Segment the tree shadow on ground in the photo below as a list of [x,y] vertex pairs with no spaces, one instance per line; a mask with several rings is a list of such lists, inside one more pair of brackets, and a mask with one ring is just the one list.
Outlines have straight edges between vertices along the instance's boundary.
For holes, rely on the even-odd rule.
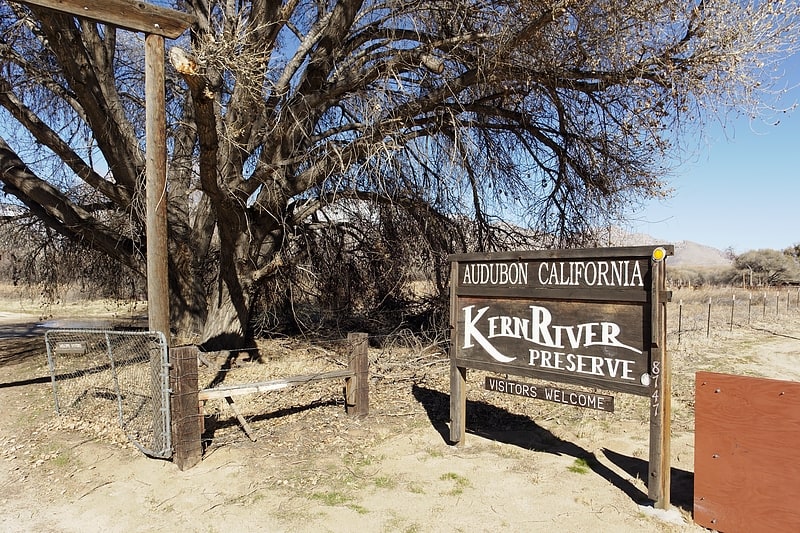
[[[467,433],[534,451],[569,456],[584,460],[591,470],[619,489],[636,503],[642,505],[653,504],[647,495],[630,481],[601,462],[595,454],[573,443],[561,439],[526,416],[515,414],[485,402],[467,400],[466,419]],[[412,392],[417,401],[424,407],[431,422],[446,443],[451,444],[449,430],[450,412],[449,395],[436,390],[414,385]],[[673,468],[671,474],[672,485],[670,503],[687,511],[692,512],[693,496],[693,473]],[[632,478],[648,480],[648,462],[603,448],[603,455]]]
[[11,337],[6,337],[0,334],[0,366],[4,366],[21,363],[33,358],[41,358],[42,361],[46,361],[46,352],[44,339],[43,335],[30,336],[22,334]]
[[[204,415],[204,431],[201,437],[204,449],[209,447],[215,443],[217,433],[225,429],[231,428],[235,426],[242,426],[231,409],[227,415],[220,416],[214,415]],[[331,398],[331,400],[316,400],[304,405],[278,409],[274,411],[253,416],[247,416],[247,423],[254,423],[277,419],[291,415],[324,407],[340,405],[341,402]]]
[[[0,367],[21,364],[37,358],[42,362],[46,362],[47,358],[43,336],[31,328],[31,335],[20,334],[19,336],[7,337],[3,336],[8,332],[7,328],[0,328],[0,350]],[[37,384],[50,383],[52,379],[49,373],[45,375],[16,381],[0,382],[0,388],[7,388]]]

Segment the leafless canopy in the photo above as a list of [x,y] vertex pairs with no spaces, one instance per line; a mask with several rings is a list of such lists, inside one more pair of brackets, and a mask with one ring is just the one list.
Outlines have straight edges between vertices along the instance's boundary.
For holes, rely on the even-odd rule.
[[[663,179],[682,136],[711,115],[733,108],[752,112],[761,104],[779,105],[774,66],[797,49],[797,2],[718,0],[591,0],[260,0],[256,1],[184,0],[172,6],[196,15],[198,22],[188,35],[172,43],[169,82],[170,143],[169,194],[172,288],[178,329],[210,336],[246,328],[253,296],[263,281],[309,271],[313,281],[336,269],[319,263],[321,256],[345,265],[344,254],[378,261],[375,272],[390,272],[400,259],[423,265],[449,251],[526,245],[559,246],[586,243],[595,228],[624,218],[631,204],[666,191]],[[143,94],[141,36],[38,8],[2,3],[0,103],[9,119],[0,142],[0,180],[8,198],[60,233],[103,251],[134,270],[142,270]],[[344,251],[316,255],[324,242],[338,242]]]

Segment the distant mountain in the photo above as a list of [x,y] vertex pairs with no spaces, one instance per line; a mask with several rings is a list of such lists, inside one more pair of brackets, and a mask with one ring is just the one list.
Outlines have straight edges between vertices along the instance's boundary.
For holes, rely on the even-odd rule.
[[700,244],[690,241],[681,241],[674,244],[675,248],[675,255],[669,261],[670,265],[675,266],[730,267],[733,261],[727,257],[725,252],[710,246]]
[[656,238],[646,234],[638,233],[629,233],[622,229],[616,228],[609,232],[609,243],[614,246],[639,246],[672,244],[675,249],[674,255],[668,259],[668,264],[672,266],[693,267],[729,267],[733,262],[725,256],[725,252],[713,247],[686,240],[674,242]]

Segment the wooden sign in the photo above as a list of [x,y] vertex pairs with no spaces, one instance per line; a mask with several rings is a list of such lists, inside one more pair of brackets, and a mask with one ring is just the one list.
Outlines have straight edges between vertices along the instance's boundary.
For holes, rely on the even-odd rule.
[[[674,253],[671,246],[514,252],[487,254],[461,254],[451,256],[451,349],[451,441],[458,444],[465,436],[466,372],[468,368],[508,375],[522,376],[650,397],[651,443],[650,497],[660,505],[668,506],[670,381],[669,362],[666,356],[666,303],[671,295],[664,289],[665,279],[664,259]],[[527,397],[547,390],[551,401],[595,409],[609,406],[606,395],[592,395],[559,388],[540,388],[532,392],[529,385]],[[493,386],[522,391],[511,381],[495,381]]]
[[640,305],[499,298],[490,302],[480,298],[465,297],[460,299],[456,330],[459,334],[454,338],[457,364],[468,367],[596,387],[649,396],[652,381],[649,373],[650,347],[643,337],[644,306]]

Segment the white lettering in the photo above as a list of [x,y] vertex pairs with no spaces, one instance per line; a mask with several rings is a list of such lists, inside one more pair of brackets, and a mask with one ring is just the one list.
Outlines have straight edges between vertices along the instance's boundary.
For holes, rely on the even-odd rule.
[[591,287],[644,287],[644,282],[639,262],[630,260],[616,260],[614,261],[589,261],[555,262],[542,262],[538,269],[538,280],[541,285],[564,286],[572,286],[585,285]]
[[472,341],[473,339],[491,356],[496,360],[500,362],[507,363],[515,360],[517,358],[506,356],[499,352],[483,335],[477,328],[476,325],[489,308],[488,306],[484,307],[479,310],[474,320],[472,318],[472,309],[476,306],[468,306],[463,309],[465,318],[464,339],[463,348],[469,348],[473,347]]
[[529,349],[528,366],[551,370],[563,371],[594,376],[617,378],[629,381],[635,381],[633,370],[634,361],[630,360],[571,353],[555,352],[547,350]]
[[544,306],[530,305],[530,318],[499,314],[489,316],[490,306],[478,308],[474,305],[462,307],[464,330],[462,348],[469,349],[478,345],[498,362],[507,363],[518,359],[504,354],[493,344],[493,339],[500,338],[524,340],[536,346],[528,351],[528,366],[557,371],[635,381],[635,360],[607,356],[605,349],[602,356],[579,353],[583,349],[595,346],[619,348],[642,355],[642,350],[624,343],[620,340],[621,326],[613,322],[587,322],[570,325],[558,325],[553,323],[553,316],[550,310]]
[[505,286],[528,285],[528,269],[529,263],[525,262],[516,262],[514,263],[470,263],[464,264],[464,274],[462,278],[462,285],[492,285]]

